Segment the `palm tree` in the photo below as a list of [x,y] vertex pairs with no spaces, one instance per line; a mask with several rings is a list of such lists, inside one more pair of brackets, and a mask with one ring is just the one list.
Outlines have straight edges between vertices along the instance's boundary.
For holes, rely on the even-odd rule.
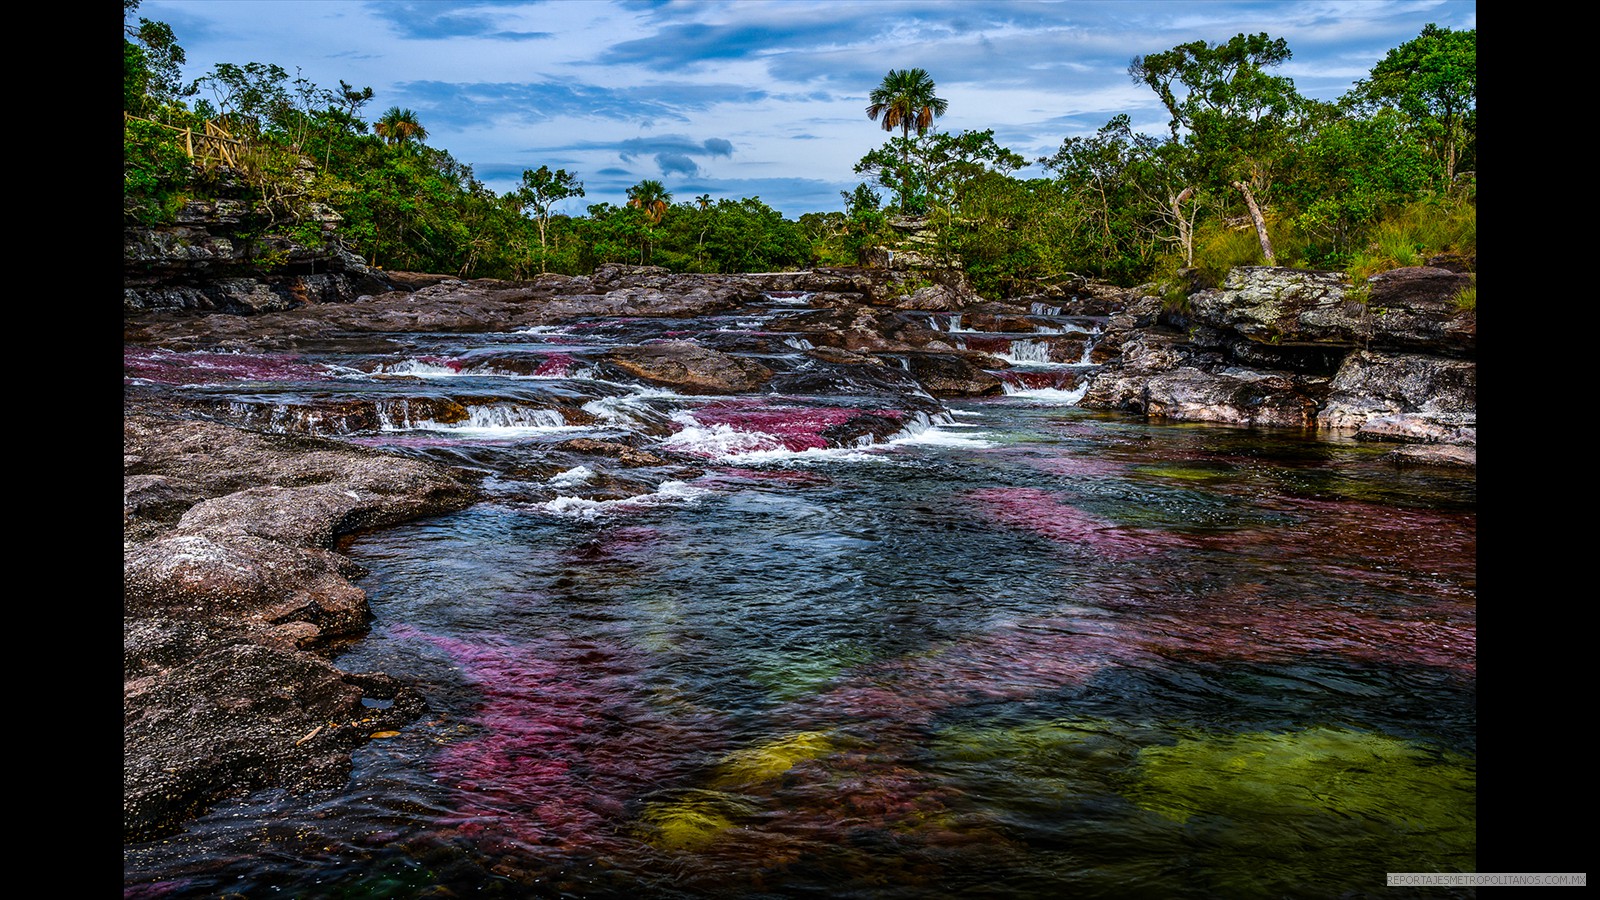
[[934,119],[947,111],[948,102],[934,94],[935,84],[924,69],[912,68],[904,70],[891,69],[880,84],[869,96],[870,104],[866,110],[870,120],[877,121],[881,118],[882,128],[890,133],[898,127],[902,132],[902,159],[903,179],[900,202],[902,212],[906,209],[911,193],[911,177],[909,163],[909,132],[914,127],[920,137],[932,126]]
[[671,195],[660,181],[646,179],[627,189],[628,205],[639,208],[644,211],[651,224],[659,224],[667,209],[671,200]]
[[[660,181],[647,179],[627,189],[628,206],[639,208],[644,214],[650,226],[659,224],[669,207],[671,195]],[[640,264],[644,266],[648,253],[648,242],[651,235],[650,229],[647,225],[641,237],[641,251]]]
[[402,145],[414,140],[420,142],[428,136],[428,132],[411,109],[403,109],[397,106],[392,106],[382,115],[374,125],[374,132],[381,137],[391,146]]
[[908,139],[910,128],[915,127],[920,137],[933,124],[933,120],[947,111],[948,102],[934,94],[935,84],[924,69],[913,68],[905,70],[890,70],[879,87],[873,90],[869,96],[871,102],[866,111],[870,119],[876,121],[882,116],[882,126],[885,131],[902,130],[902,136]]

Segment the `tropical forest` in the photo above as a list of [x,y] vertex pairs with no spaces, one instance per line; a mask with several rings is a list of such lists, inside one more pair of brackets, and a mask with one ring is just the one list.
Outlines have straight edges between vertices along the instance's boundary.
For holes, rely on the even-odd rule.
[[[1345,270],[1361,277],[1442,254],[1475,255],[1476,153],[1476,33],[1432,26],[1386,55],[1349,93],[1333,102],[1307,99],[1278,70],[1293,57],[1287,41],[1264,33],[1190,42],[1131,60],[1128,76],[1155,94],[1170,115],[1168,132],[1143,135],[1118,115],[1092,135],[1067,137],[1051,156],[1030,160],[997,143],[992,131],[944,132],[936,126],[948,107],[927,69],[891,69],[872,90],[862,127],[881,126],[888,139],[854,165],[861,184],[842,195],[843,210],[786,216],[755,197],[676,196],[662,181],[645,178],[628,191],[627,202],[589,204],[583,216],[552,212],[556,203],[584,196],[583,173],[529,163],[518,189],[497,195],[475,178],[472,164],[427,143],[428,129],[413,110],[383,105],[368,87],[316,85],[274,63],[221,64],[193,82],[180,77],[184,51],[170,26],[136,16],[137,0],[124,0],[124,221],[151,224],[169,220],[184,201],[230,190],[248,205],[259,229],[320,241],[317,209],[334,209],[341,219],[334,240],[383,268],[514,279],[550,272],[583,275],[603,263],[647,264],[687,273],[730,273],[866,263],[873,249],[896,242],[891,220],[915,217],[925,230],[923,249],[943,261],[958,260],[981,295],[1023,294],[1080,275],[1131,285],[1195,268],[1218,275],[1235,265],[1261,264]],[[1014,173],[1034,164],[1044,177],[1018,178]]]

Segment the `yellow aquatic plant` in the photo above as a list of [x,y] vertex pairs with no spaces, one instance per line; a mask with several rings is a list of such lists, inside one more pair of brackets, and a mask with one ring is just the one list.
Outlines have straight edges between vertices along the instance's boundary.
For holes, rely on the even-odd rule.
[[829,732],[807,731],[784,736],[764,744],[732,752],[718,765],[715,783],[722,786],[750,785],[779,777],[803,760],[819,758],[835,751],[836,747]]

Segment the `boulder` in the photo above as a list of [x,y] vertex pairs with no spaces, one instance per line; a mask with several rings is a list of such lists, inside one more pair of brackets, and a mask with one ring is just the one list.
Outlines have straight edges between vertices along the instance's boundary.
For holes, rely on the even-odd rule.
[[967,357],[958,354],[911,352],[900,355],[913,378],[929,393],[936,397],[988,396],[1002,394],[1004,390],[1001,379]]
[[747,392],[757,389],[772,377],[772,369],[751,360],[722,353],[688,341],[665,341],[617,349],[607,354],[606,364],[636,378],[695,394],[721,394]]
[[1360,428],[1370,420],[1407,416],[1416,423],[1455,429],[1475,425],[1476,363],[1471,361],[1418,354],[1398,354],[1357,350],[1344,360],[1330,385],[1326,404],[1317,417],[1320,425],[1329,428]]

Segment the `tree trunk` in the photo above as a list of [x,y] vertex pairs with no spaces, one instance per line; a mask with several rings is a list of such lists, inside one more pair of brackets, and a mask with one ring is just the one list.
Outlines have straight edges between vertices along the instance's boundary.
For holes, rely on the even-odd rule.
[[1181,204],[1192,195],[1194,190],[1191,186],[1185,188],[1178,194],[1170,198],[1170,205],[1179,234],[1180,243],[1183,249],[1185,257],[1185,265],[1192,267],[1193,263],[1193,240],[1192,229],[1188,221],[1183,215],[1181,209]]
[[1248,184],[1242,181],[1234,181],[1231,185],[1241,192],[1252,217],[1262,250],[1266,265],[1276,265],[1275,257],[1267,230],[1263,215]]
[[539,232],[541,251],[540,263],[541,267],[541,273],[545,273],[547,260],[546,235],[546,226],[547,220],[546,216],[542,216],[537,219]]

